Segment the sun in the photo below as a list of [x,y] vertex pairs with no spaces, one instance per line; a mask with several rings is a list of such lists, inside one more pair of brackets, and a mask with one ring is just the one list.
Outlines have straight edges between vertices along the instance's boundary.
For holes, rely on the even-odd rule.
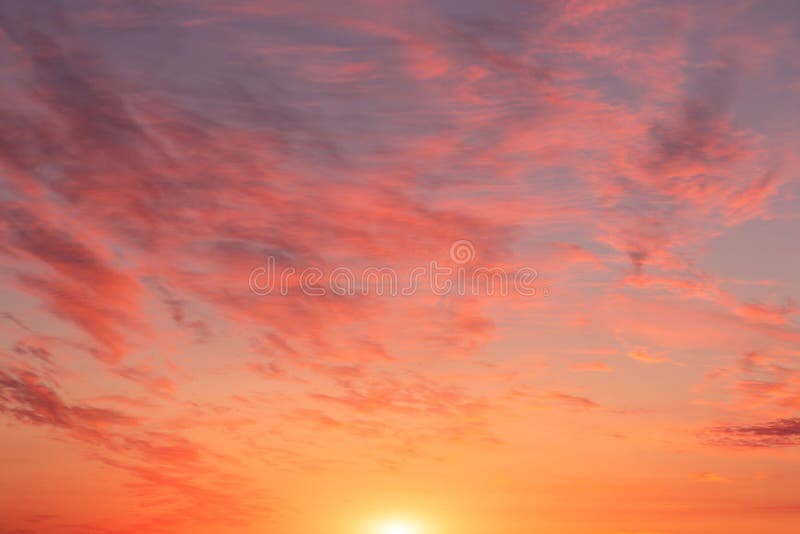
[[376,534],[422,534],[420,530],[414,525],[409,523],[397,521],[393,521],[380,524],[377,529]]

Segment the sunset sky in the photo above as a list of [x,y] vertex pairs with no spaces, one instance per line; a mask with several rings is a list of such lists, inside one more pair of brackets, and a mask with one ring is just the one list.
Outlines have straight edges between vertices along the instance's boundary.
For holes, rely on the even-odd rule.
[[0,534],[796,534],[800,529],[800,6],[795,0],[706,1],[246,0],[1,0],[0,13]]

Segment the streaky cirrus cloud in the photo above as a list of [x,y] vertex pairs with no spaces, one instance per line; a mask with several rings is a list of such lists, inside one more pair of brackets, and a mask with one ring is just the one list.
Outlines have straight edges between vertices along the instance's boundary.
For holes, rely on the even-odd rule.
[[[797,224],[797,11],[791,2],[461,2],[446,0],[327,2],[184,1],[148,2],[5,2],[0,16],[0,412],[9,437],[0,447],[8,458],[25,458],[0,477],[0,512],[13,532],[350,532],[371,515],[405,507],[458,532],[726,532],[786,532],[794,483],[783,474],[796,459],[798,391]],[[302,272],[388,272],[404,280],[433,262],[459,276],[532,269],[536,293],[431,291],[429,276],[407,295],[310,293]],[[269,263],[286,276],[286,290],[257,295],[247,284],[252,272]],[[38,472],[39,464],[68,488],[58,495]],[[454,243],[470,244],[467,261],[451,253]],[[697,510],[697,501],[719,503],[714,512]]]

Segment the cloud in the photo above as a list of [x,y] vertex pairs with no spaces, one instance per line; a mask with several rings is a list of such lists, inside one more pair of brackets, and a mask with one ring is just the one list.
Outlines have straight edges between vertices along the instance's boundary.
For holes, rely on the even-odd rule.
[[[694,99],[688,99],[679,111],[677,120],[673,123],[658,122],[650,129],[655,146],[651,161],[646,163],[649,170],[660,175],[665,187],[669,178],[698,175],[711,169],[716,170],[732,164],[746,152],[747,146],[746,140],[732,128],[730,124],[717,108],[717,102],[706,102]],[[708,189],[710,194],[714,189]],[[706,191],[697,190],[698,193]]]
[[[115,410],[83,404],[71,404],[63,400],[59,393],[35,373],[29,371],[0,370],[0,412],[26,424],[55,427],[91,447],[93,455],[105,464],[123,470],[134,476],[147,494],[166,496],[181,507],[188,516],[211,522],[235,524],[255,512],[247,504],[240,501],[239,492],[230,489],[231,475],[208,463],[208,453],[205,448],[173,432],[164,432],[146,429],[147,421]],[[240,487],[246,486],[246,481],[239,479]],[[201,503],[203,510],[194,510]]]
[[[738,6],[642,4],[619,1],[579,3],[360,2],[356,4],[225,2],[71,4],[44,0],[0,7],[0,76],[0,274],[6,311],[0,313],[0,409],[14,432],[20,423],[49,428],[42,447],[56,459],[66,438],[88,451],[76,470],[103,481],[103,468],[121,472],[120,505],[142,505],[142,520],[119,516],[105,531],[178,532],[226,525],[239,532],[255,524],[279,533],[305,504],[289,495],[311,468],[325,486],[341,464],[353,475],[397,473],[407,467],[449,476],[460,458],[520,465],[514,454],[553,418],[567,438],[582,431],[571,417],[596,426],[629,425],[620,453],[643,459],[647,434],[672,444],[677,431],[664,420],[686,419],[683,383],[711,368],[726,367],[713,384],[725,389],[694,416],[723,419],[733,407],[761,425],[714,427],[716,441],[762,447],[795,444],[788,413],[799,405],[797,370],[785,351],[799,341],[790,284],[735,286],[745,270],[769,279],[773,264],[750,265],[748,249],[736,249],[737,265],[723,264],[713,255],[715,240],[736,229],[762,236],[758,218],[791,235],[794,157],[790,102],[780,100],[791,31],[764,21],[769,11]],[[402,298],[304,294],[295,276],[285,294],[255,295],[247,287],[248,274],[271,256],[279,269],[387,267],[403,273],[434,260],[447,263],[450,244],[469,239],[478,253],[469,267],[536,268],[553,298],[440,296],[422,292]],[[675,363],[667,355],[690,355],[685,368],[670,369],[670,383],[623,388],[641,368],[596,361],[554,363],[561,354],[588,359],[621,354],[644,364]],[[634,418],[642,410],[604,410],[606,404],[661,402],[663,385],[675,399],[647,421]],[[542,446],[579,459],[581,442],[543,436]],[[520,433],[517,417],[534,405],[542,419]],[[750,346],[764,348],[735,363],[724,358]],[[603,485],[601,473],[578,463],[585,479]],[[80,531],[103,531],[68,511]],[[590,346],[616,346],[591,355]],[[749,79],[767,80],[755,92]]]
[[566,405],[589,409],[598,408],[600,405],[593,400],[583,397],[563,393],[556,391],[546,393],[546,397],[553,400]]
[[792,366],[792,358],[787,356],[765,354],[757,352],[750,352],[741,357],[736,368],[738,375],[737,379],[734,383],[735,390],[743,397],[742,407],[754,409],[764,406],[772,406],[784,409],[794,409],[800,406],[800,370]]
[[23,287],[35,294],[40,295],[53,312],[82,328],[103,347],[97,351],[99,357],[108,360],[119,360],[128,349],[122,329],[135,323],[139,287],[137,281],[126,273],[116,270],[94,250],[77,240],[63,229],[57,229],[28,209],[13,205],[3,212],[5,234],[9,246],[17,256],[25,255],[41,262],[51,269],[51,273],[43,274],[21,273],[18,278]]
[[712,441],[719,445],[734,447],[755,448],[790,447],[800,445],[800,418],[787,418],[774,420],[752,425],[737,425],[719,426],[711,428]]
[[26,341],[19,341],[14,346],[13,350],[16,354],[30,356],[49,364],[53,364],[52,354],[46,347]]
[[37,374],[27,371],[12,373],[0,370],[0,411],[12,416],[20,421],[37,425],[50,425],[69,429],[91,438],[101,437],[103,428],[107,426],[129,426],[137,424],[137,420],[117,411],[83,405],[67,405],[52,388],[42,381]]
[[651,364],[670,362],[671,360],[665,357],[656,355],[644,349],[639,348],[633,350],[628,353],[628,356],[633,359],[644,363]]
[[176,386],[175,382],[170,378],[158,376],[154,376],[150,370],[143,367],[121,366],[114,370],[118,376],[137,383],[141,385],[155,395],[168,397],[175,393]]
[[585,362],[583,363],[578,363],[572,364],[568,367],[571,371],[580,372],[608,372],[612,371],[611,367],[607,364],[603,362]]
[[729,480],[725,476],[712,472],[701,472],[691,475],[696,480],[702,482],[708,482],[715,483],[726,482]]

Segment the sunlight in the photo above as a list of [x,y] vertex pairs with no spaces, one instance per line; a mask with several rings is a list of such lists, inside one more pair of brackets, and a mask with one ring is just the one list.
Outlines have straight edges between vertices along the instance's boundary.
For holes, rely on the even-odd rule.
[[406,522],[396,521],[383,523],[378,526],[376,534],[421,534],[421,531],[416,526]]

